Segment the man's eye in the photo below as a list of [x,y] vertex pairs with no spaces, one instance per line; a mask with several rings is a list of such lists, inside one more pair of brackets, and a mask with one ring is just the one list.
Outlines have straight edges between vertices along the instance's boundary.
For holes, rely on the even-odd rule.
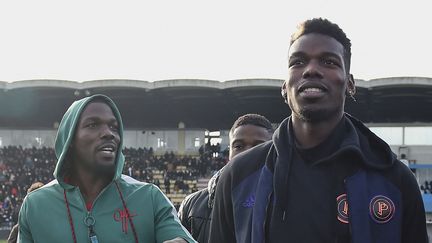
[[118,125],[110,125],[110,129],[114,130],[115,131],[119,130],[118,129]]
[[241,145],[233,145],[233,149],[234,149],[238,150],[243,148],[243,146]]
[[93,128],[97,126],[97,124],[95,123],[90,123],[86,125],[86,127]]
[[330,59],[326,59],[322,61],[324,62],[323,63],[326,65],[332,65],[339,66],[338,62],[335,61]]
[[290,67],[295,66],[304,65],[305,63],[304,61],[299,59],[294,59],[296,60],[292,60],[289,64]]

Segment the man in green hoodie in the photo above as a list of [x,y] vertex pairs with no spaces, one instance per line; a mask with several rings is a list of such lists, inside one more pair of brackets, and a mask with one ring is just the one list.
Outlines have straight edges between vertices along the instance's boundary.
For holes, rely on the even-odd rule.
[[74,242],[104,242],[163,242],[168,243],[195,242],[188,232],[181,225],[176,215],[175,209],[163,193],[156,187],[151,184],[140,182],[121,174],[124,164],[124,157],[121,151],[123,138],[123,127],[120,114],[114,102],[108,97],[101,95],[95,95],[74,102],[65,113],[59,126],[55,144],[56,155],[58,159],[54,174],[56,179],[25,198],[19,216],[19,242]]

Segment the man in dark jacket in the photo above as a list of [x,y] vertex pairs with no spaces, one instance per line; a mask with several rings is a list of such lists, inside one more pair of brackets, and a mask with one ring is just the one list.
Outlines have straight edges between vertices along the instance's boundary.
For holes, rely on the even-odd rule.
[[407,167],[397,160],[388,145],[359,121],[344,112],[345,98],[355,95],[355,83],[350,71],[351,44],[345,33],[335,23],[319,18],[303,22],[292,36],[288,57],[288,76],[282,87],[282,95],[293,114],[284,120],[274,134],[272,141],[257,146],[233,159],[222,172],[216,192],[210,232],[210,243],[280,242],[395,243],[427,243],[424,207],[416,180]]
[[[220,173],[220,170],[211,178],[208,184],[208,188],[204,189],[192,194],[185,198],[180,207],[178,214],[182,224],[185,226],[196,240],[201,243],[208,241],[210,224],[215,192]],[[229,161],[238,154],[266,141],[270,140],[273,132],[272,126],[268,119],[263,116],[256,114],[247,114],[238,118],[234,123],[230,131],[229,136],[230,149],[229,152]]]

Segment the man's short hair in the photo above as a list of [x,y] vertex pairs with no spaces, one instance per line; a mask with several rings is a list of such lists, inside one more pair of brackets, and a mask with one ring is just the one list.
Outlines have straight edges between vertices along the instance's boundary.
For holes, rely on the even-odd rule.
[[43,186],[45,184],[41,182],[36,182],[32,184],[31,185],[28,189],[27,192],[27,194]]
[[270,121],[265,117],[261,115],[257,114],[247,114],[240,116],[234,123],[229,133],[231,137],[235,129],[241,126],[246,125],[253,125],[265,128],[269,133],[273,133],[273,127]]
[[337,25],[326,19],[320,18],[312,18],[314,19],[307,20],[301,23],[297,27],[297,32],[293,33],[291,37],[290,46],[298,39],[302,36],[311,33],[315,33],[325,35],[331,37],[335,39],[340,43],[341,43],[344,49],[344,60],[346,69],[346,73],[349,74],[350,70],[351,48],[351,43],[350,39],[346,36],[345,32]]

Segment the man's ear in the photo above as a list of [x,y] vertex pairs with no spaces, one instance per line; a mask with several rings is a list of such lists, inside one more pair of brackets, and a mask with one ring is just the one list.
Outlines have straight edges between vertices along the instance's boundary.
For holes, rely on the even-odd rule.
[[281,94],[283,98],[285,103],[289,102],[287,100],[286,82],[285,80],[281,88]]
[[355,80],[352,74],[350,74],[348,78],[347,87],[348,94],[351,96],[355,95],[356,91],[355,82]]

